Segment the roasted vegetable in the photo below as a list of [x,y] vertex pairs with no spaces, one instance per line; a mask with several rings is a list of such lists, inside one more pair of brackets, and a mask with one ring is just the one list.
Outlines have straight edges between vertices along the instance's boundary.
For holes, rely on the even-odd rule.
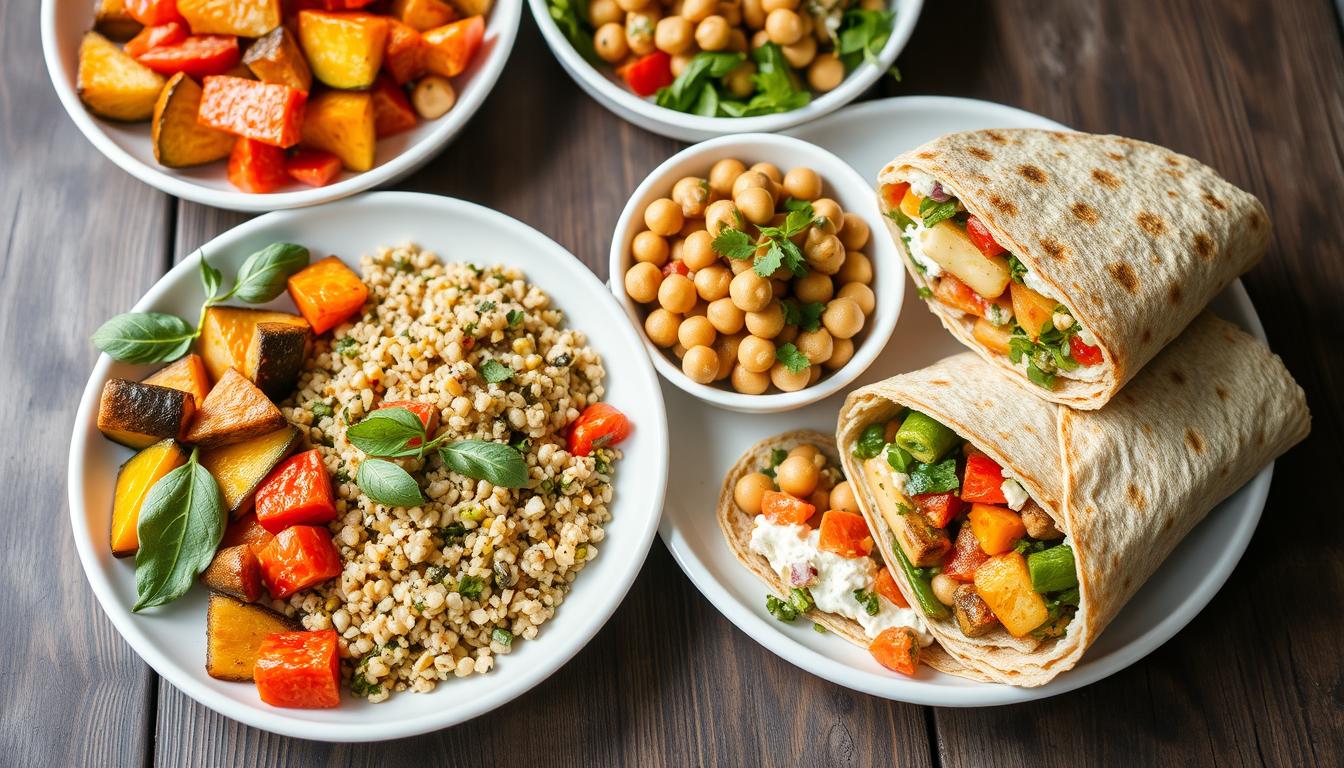
[[410,27],[421,32],[445,25],[456,20],[458,16],[455,8],[442,0],[393,0],[389,8],[390,15]]
[[818,550],[833,553],[841,557],[851,558],[868,557],[872,552],[874,541],[862,516],[854,513],[841,510],[830,510],[823,513],[819,529]]
[[1015,319],[1032,341],[1036,340],[1051,321],[1056,306],[1058,302],[1039,293],[1022,284],[1012,283],[1010,288]]
[[263,641],[272,634],[297,630],[297,623],[267,608],[242,602],[226,594],[210,594],[207,615],[207,650],[206,671],[213,678],[232,681],[249,681],[253,679],[253,668]]
[[863,462],[868,487],[877,503],[879,511],[892,530],[907,557],[916,567],[927,567],[939,564],[950,547],[950,541],[944,531],[931,525],[929,521],[915,511],[907,499],[894,487],[891,469],[881,455]]
[[230,153],[227,171],[227,177],[232,185],[243,192],[264,194],[277,191],[289,181],[284,169],[285,153],[281,148],[245,137],[238,137]]
[[110,540],[111,552],[116,558],[134,555],[138,548],[137,526],[140,510],[151,487],[166,474],[186,462],[187,456],[173,438],[167,438],[144,449],[122,465],[118,473],[114,495]]
[[264,529],[257,521],[254,513],[250,512],[230,523],[219,546],[223,548],[241,545],[246,545],[253,549],[254,553],[259,551],[269,544],[275,536]]
[[152,127],[152,141],[155,158],[160,164],[170,167],[187,167],[212,162],[228,156],[236,139],[233,135],[201,125],[196,121],[202,90],[186,73],[178,73],[170,79],[161,92],[154,108]]
[[379,139],[407,131],[415,127],[419,123],[417,115],[405,93],[388,74],[384,73],[379,75],[371,91],[375,128],[375,137]]
[[968,637],[979,637],[994,629],[1000,623],[983,599],[977,594],[974,586],[970,584],[961,584],[955,591],[953,604],[955,616],[962,633]]
[[185,17],[195,34],[221,34],[255,38],[265,35],[281,25],[281,0],[176,0],[178,11]]
[[215,478],[231,516],[236,519],[252,509],[255,492],[270,471],[296,448],[299,442],[299,434],[296,428],[287,425],[281,429],[241,442],[201,451],[198,460]]
[[334,88],[346,89],[365,88],[372,84],[382,63],[388,31],[388,23],[385,17],[362,13],[336,13],[308,10],[299,12],[298,37],[314,76],[320,81]]
[[169,22],[169,23],[151,27],[146,27],[123,45],[123,51],[134,58],[138,58],[150,50],[157,47],[177,44],[188,37],[189,30],[185,24],[180,22]]
[[1028,535],[1036,539],[1047,541],[1063,538],[1064,534],[1058,528],[1047,512],[1033,501],[1028,500],[1020,511],[1020,515]]
[[257,654],[254,673],[258,694],[263,701],[273,706],[295,708],[332,708],[340,705],[340,677],[339,644],[337,632],[329,630],[290,632],[272,635],[264,640]]
[[338,576],[342,569],[342,561],[330,534],[324,526],[294,525],[279,532],[271,542],[258,553],[262,568],[263,580],[272,596],[282,600],[297,591],[311,587]]
[[285,160],[285,171],[290,177],[310,186],[321,187],[331,183],[341,172],[343,167],[340,158],[331,153],[319,150],[301,149]]
[[143,449],[166,438],[178,438],[185,435],[197,409],[193,396],[178,389],[120,379],[110,379],[105,384],[100,401],[97,425],[100,431],[111,440],[136,449]]
[[196,403],[203,402],[210,389],[211,384],[202,359],[199,355],[191,353],[166,366],[143,380],[142,383],[167,387],[186,392],[192,395]]
[[171,76],[180,72],[197,79],[226,74],[239,65],[240,55],[237,38],[229,35],[193,35],[173,44],[156,47],[144,52],[136,59],[142,64],[166,76]]
[[301,91],[307,92],[311,90],[312,76],[306,60],[295,38],[285,26],[277,26],[264,36],[256,40],[248,49],[242,60],[256,77],[264,82],[282,84]]
[[471,16],[475,15],[484,16],[488,14],[493,5],[493,0],[453,0],[453,4],[463,16]]
[[910,676],[915,674],[919,664],[921,653],[921,648],[914,630],[907,627],[887,627],[872,642],[869,647],[870,652],[876,661],[887,669]]
[[255,602],[260,598],[262,589],[259,562],[252,548],[245,544],[220,549],[201,577],[203,583],[210,589],[246,602]]
[[960,498],[967,502],[990,504],[1007,504],[1002,488],[1005,479],[1001,468],[995,461],[979,451],[972,451],[966,458]]
[[803,500],[782,492],[771,490],[765,490],[761,498],[761,514],[770,522],[777,525],[805,525],[810,518],[816,513],[816,507],[812,504]]
[[84,36],[79,52],[76,90],[81,100],[93,113],[106,118],[123,121],[140,121],[150,119],[153,115],[156,100],[165,83],[162,76],[133,59],[102,35],[91,31]]
[[221,75],[206,78],[198,118],[201,124],[283,148],[291,146],[299,141],[303,122],[306,94],[289,86]]
[[288,459],[275,468],[257,490],[255,505],[255,512],[258,523],[267,530],[276,534],[294,525],[322,525],[336,518],[336,511],[331,482],[318,449],[312,449]]
[[996,325],[983,318],[978,318],[974,324],[972,331],[973,337],[987,349],[1002,354],[1009,354],[1010,350],[1011,329],[1010,325]]
[[989,557],[980,547],[979,543],[969,522],[965,522],[961,526],[956,538],[951,556],[943,565],[942,573],[961,582],[973,582],[975,572]]
[[284,323],[307,329],[309,324],[299,316],[283,312],[235,307],[213,306],[206,310],[202,323],[198,346],[206,368],[212,378],[218,381],[230,367],[242,371],[247,368],[247,356],[257,325],[264,323]]
[[368,294],[367,288],[359,277],[336,257],[328,257],[312,264],[288,278],[288,291],[295,304],[311,326],[315,334],[321,334],[339,325],[347,319],[360,311]]
[[374,165],[376,136],[372,97],[368,92],[328,91],[315,96],[308,104],[302,127],[302,140],[306,146],[330,152],[340,158],[345,168],[354,171],[368,171]]
[[175,0],[125,0],[125,5],[128,13],[138,21],[147,26],[154,26],[174,22],[184,22],[183,18],[177,9]]
[[991,556],[1000,554],[1011,550],[1019,539],[1027,534],[1020,515],[1005,507],[977,503],[972,505],[968,517],[971,528],[983,551]]
[[185,440],[204,448],[241,442],[276,430],[286,425],[285,417],[266,395],[236,369],[229,369],[217,382],[201,405]]
[[95,0],[94,4],[95,18],[95,30],[112,41],[127,41],[141,31],[143,25],[132,17],[126,9],[124,0]]
[[425,45],[424,64],[427,72],[447,77],[455,77],[467,68],[482,44],[484,33],[484,19],[478,15],[427,31],[421,35]]
[[394,19],[389,19],[387,39],[384,54],[383,67],[398,84],[404,84],[421,76],[424,72],[424,45],[419,31]]
[[290,323],[261,322],[256,325],[244,363],[243,373],[251,380],[269,397],[275,400],[282,399],[292,391],[302,370],[311,335],[309,327]]
[[981,297],[992,299],[1001,295],[1009,284],[1010,276],[1006,258],[1001,256],[990,258],[985,257],[960,227],[950,221],[943,221],[928,229],[921,229],[915,235],[925,256],[965,283]]
[[974,584],[976,592],[984,601],[1009,633],[1016,637],[1023,637],[1048,620],[1049,613],[1042,597],[1033,589],[1025,558],[1018,552],[1010,551],[992,557],[976,570]]

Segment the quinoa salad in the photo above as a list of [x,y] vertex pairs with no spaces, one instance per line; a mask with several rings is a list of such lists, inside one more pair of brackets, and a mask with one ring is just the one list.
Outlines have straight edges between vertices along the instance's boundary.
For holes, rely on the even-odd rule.
[[[581,331],[563,328],[564,314],[516,268],[442,262],[432,253],[407,244],[361,258],[360,269],[370,294],[363,314],[318,342],[300,377],[297,392],[281,403],[281,411],[319,452],[333,480],[337,518],[328,524],[344,566],[337,578],[273,604],[311,630],[333,629],[339,635],[342,675],[353,694],[379,703],[398,690],[429,691],[441,680],[491,671],[497,655],[509,653],[519,639],[532,640],[557,609],[579,571],[599,553],[612,497],[611,477],[620,452],[608,446],[582,456],[571,450],[576,419],[603,396],[604,365]],[[427,502],[407,509],[376,503],[353,481],[364,454],[347,439],[346,430],[387,402],[414,401],[434,406],[449,437],[508,443],[524,456],[528,478],[522,487],[504,488],[451,471],[436,455],[398,462],[418,479]]]

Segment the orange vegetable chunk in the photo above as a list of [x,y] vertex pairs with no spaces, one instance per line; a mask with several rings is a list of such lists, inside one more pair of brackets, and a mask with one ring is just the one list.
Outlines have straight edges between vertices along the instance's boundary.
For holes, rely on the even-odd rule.
[[256,494],[255,513],[258,523],[272,533],[278,533],[294,525],[319,525],[332,521],[336,516],[331,482],[319,451],[315,448],[290,458],[279,464],[262,483]]
[[424,73],[424,64],[425,46],[419,31],[412,27],[395,20],[389,20],[388,33],[383,61],[384,68],[399,85],[415,80]]
[[291,177],[305,184],[315,187],[322,187],[332,182],[340,173],[343,167],[340,158],[328,152],[317,150],[299,150],[285,161],[285,172]]
[[473,16],[456,22],[423,32],[422,38],[426,46],[425,53],[425,66],[428,72],[452,78],[464,71],[471,62],[482,43],[485,28],[483,16]]
[[282,148],[290,147],[300,140],[307,94],[285,85],[255,81],[237,77],[217,75],[205,78],[198,120],[204,125]]
[[360,311],[368,295],[367,288],[360,278],[337,257],[331,256],[314,263],[288,278],[288,290],[296,306],[312,327],[315,334],[321,334],[337,326]]
[[283,599],[296,592],[314,586],[339,575],[342,569],[341,557],[326,527],[303,525],[295,525],[281,531],[257,555],[262,567],[263,581],[274,598]]
[[378,139],[404,132],[413,128],[418,124],[418,117],[404,91],[384,72],[378,77],[371,91],[375,131],[375,135]]
[[762,494],[761,511],[762,515],[771,522],[778,525],[804,525],[816,512],[815,506],[809,503],[785,493],[771,490],[767,490]]
[[200,355],[191,353],[166,366],[143,380],[143,383],[172,388],[189,393],[193,396],[195,403],[203,403],[211,387],[210,379]]
[[908,608],[909,604],[899,589],[888,568],[884,566],[879,570],[875,588],[878,593],[898,607]]
[[842,557],[866,557],[871,554],[874,543],[864,518],[860,515],[841,510],[829,510],[823,514],[819,530],[818,550],[835,553]]
[[227,174],[230,183],[242,191],[252,193],[270,193],[282,188],[289,179],[285,171],[285,158],[283,149],[241,136],[235,143],[229,157]]
[[260,699],[273,706],[291,708],[332,708],[340,705],[340,673],[338,636],[334,630],[286,632],[272,634],[261,643],[254,666],[253,675]]
[[869,649],[875,660],[885,668],[905,675],[914,676],[919,664],[921,651],[918,639],[913,630],[907,627],[889,627],[881,632],[870,645]]
[[990,556],[997,555],[1011,550],[1019,539],[1026,535],[1026,528],[1020,516],[1008,508],[984,504],[973,504],[969,516],[971,528],[983,551]]

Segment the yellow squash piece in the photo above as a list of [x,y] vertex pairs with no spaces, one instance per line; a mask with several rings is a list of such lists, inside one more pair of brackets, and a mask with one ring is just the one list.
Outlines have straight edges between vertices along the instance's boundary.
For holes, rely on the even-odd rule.
[[204,450],[198,455],[198,461],[215,478],[232,519],[241,517],[251,510],[256,490],[273,468],[296,448],[299,442],[299,432],[294,426],[286,426],[278,430],[241,442]]
[[363,13],[339,13],[305,10],[299,13],[299,41],[314,76],[320,81],[334,88],[345,89],[367,88],[373,84],[382,62],[388,31],[387,18]]
[[295,38],[285,26],[279,26],[266,35],[258,39],[249,47],[242,60],[251,72],[263,82],[282,84],[306,92],[311,91],[312,77],[311,72]]
[[302,143],[307,146],[327,151],[339,157],[347,170],[360,172],[373,168],[376,137],[372,97],[369,93],[329,91],[310,98],[307,105],[302,130]]
[[207,673],[214,678],[232,681],[252,681],[253,669],[260,645],[271,634],[299,629],[298,624],[276,612],[258,605],[245,603],[227,595],[212,593],[209,598],[207,617]]
[[156,161],[168,167],[188,167],[217,161],[228,156],[236,139],[234,135],[202,125],[197,120],[202,92],[201,86],[184,73],[179,72],[171,78],[162,90],[155,104],[152,122],[152,144]]
[[902,212],[915,221],[921,221],[922,217],[920,216],[919,211],[923,198],[908,188],[899,203],[899,207]]
[[193,34],[222,34],[256,38],[264,35],[281,25],[281,0],[177,0],[178,11],[188,22]]
[[165,83],[164,78],[123,52],[119,47],[97,32],[86,33],[80,46],[77,77],[77,91],[81,100],[93,113],[109,119],[132,122],[148,120],[153,116],[156,101]]
[[217,382],[231,366],[241,372],[245,369],[248,349],[251,343],[257,325],[261,323],[284,323],[308,329],[308,323],[300,316],[283,312],[233,307],[217,307],[207,309],[201,328],[198,347],[210,376]]
[[111,553],[117,557],[127,557],[135,554],[138,549],[138,537],[137,528],[140,511],[151,487],[166,474],[186,462],[187,455],[172,437],[145,448],[121,466],[116,481],[113,504],[110,543]]
[[1033,588],[1025,558],[1019,552],[1011,551],[990,558],[976,570],[974,580],[975,590],[1009,633],[1016,637],[1025,636],[1040,626],[1050,617],[1043,599]]
[[390,15],[418,31],[426,31],[450,23],[459,17],[453,6],[441,0],[394,0],[389,8]]

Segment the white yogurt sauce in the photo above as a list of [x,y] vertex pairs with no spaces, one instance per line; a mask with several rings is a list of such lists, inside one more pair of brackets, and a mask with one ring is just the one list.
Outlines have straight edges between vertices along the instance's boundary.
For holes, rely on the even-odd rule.
[[911,169],[907,173],[905,179],[910,185],[911,190],[917,195],[924,198],[932,196],[934,186],[939,182],[932,176],[919,170]]

